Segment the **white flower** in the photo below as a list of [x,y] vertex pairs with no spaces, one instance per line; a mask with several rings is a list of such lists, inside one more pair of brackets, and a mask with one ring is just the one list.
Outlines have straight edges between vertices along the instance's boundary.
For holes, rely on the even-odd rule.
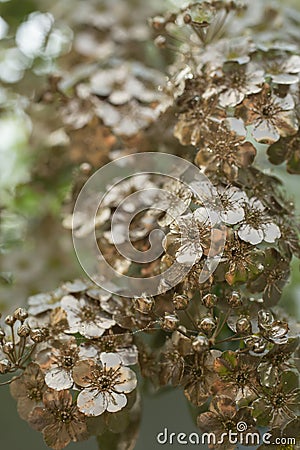
[[269,218],[264,207],[262,203],[257,198],[253,197],[249,201],[245,208],[245,218],[238,231],[238,234],[241,239],[254,245],[261,243],[263,241],[270,243],[272,243],[281,236],[280,228],[276,224],[272,222],[270,216]]
[[98,416],[106,411],[111,412],[115,412],[120,410],[126,406],[127,402],[127,398],[125,394],[129,393],[136,388],[137,382],[135,373],[127,367],[124,367],[120,358],[117,354],[111,353],[101,353],[100,358],[100,364],[96,364],[93,360],[83,360],[78,362],[73,371],[73,376],[77,385],[84,388],[79,394],[77,400],[77,405],[80,411],[89,416]]
[[101,336],[108,329],[115,325],[115,321],[107,314],[103,312],[100,303],[90,300],[82,298],[78,299],[71,295],[67,295],[62,298],[61,303],[61,307],[66,311],[69,328],[68,332],[73,333],[79,333],[87,338],[96,338]]
[[175,247],[175,256],[177,261],[182,264],[194,264],[200,260],[204,252],[209,246],[209,240],[211,231],[210,224],[210,219],[205,208],[199,208],[192,213],[187,214],[180,217],[177,220],[171,224],[170,231],[164,240],[163,244],[166,251],[169,252],[174,245]]

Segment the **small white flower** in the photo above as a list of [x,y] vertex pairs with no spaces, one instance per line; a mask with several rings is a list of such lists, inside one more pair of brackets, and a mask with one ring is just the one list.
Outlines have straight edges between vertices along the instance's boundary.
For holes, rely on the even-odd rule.
[[280,228],[276,224],[272,222],[270,216],[269,218],[264,207],[262,203],[255,197],[250,199],[245,209],[245,218],[238,231],[238,235],[243,241],[248,242],[254,245],[261,243],[263,241],[270,243],[275,242],[281,235]]
[[101,353],[100,358],[100,364],[96,364],[93,360],[83,360],[78,362],[73,371],[74,379],[78,386],[84,388],[79,394],[77,400],[77,405],[80,411],[89,416],[98,416],[106,411],[111,412],[117,412],[126,406],[127,402],[127,398],[125,394],[132,392],[136,388],[137,382],[135,373],[127,367],[123,366],[121,359],[116,353]]
[[101,306],[98,302],[82,298],[78,299],[71,295],[62,297],[61,306],[66,312],[69,325],[68,333],[79,333],[87,338],[96,338],[101,336],[108,329],[115,325],[115,321],[107,314],[102,310]]

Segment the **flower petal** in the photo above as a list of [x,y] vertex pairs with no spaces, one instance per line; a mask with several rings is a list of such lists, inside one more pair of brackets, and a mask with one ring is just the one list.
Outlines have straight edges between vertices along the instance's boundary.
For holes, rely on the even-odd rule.
[[107,408],[108,403],[106,395],[100,392],[96,389],[85,389],[79,393],[77,400],[77,405],[79,410],[83,413],[88,416],[98,416],[102,414]]
[[107,406],[107,411],[110,412],[115,412],[120,410],[126,406],[127,402],[127,397],[123,394],[113,392],[109,394],[109,398]]
[[45,378],[45,382],[47,386],[53,389],[58,391],[71,388],[73,384],[73,380],[70,372],[62,368],[58,367],[59,368],[53,368],[48,372],[46,374]]

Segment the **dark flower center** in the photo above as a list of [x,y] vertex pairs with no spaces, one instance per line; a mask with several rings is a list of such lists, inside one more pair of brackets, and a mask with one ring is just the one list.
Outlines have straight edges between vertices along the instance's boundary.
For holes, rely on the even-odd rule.
[[69,368],[73,367],[74,363],[74,358],[71,356],[65,356],[64,359],[64,367]]
[[33,387],[28,391],[27,396],[29,399],[37,401],[40,401],[42,397],[42,393],[40,389],[37,387]]
[[245,385],[247,383],[248,379],[246,374],[242,372],[239,372],[236,377],[236,383],[239,385]]
[[93,309],[90,307],[86,306],[82,309],[81,314],[81,319],[84,321],[93,321],[95,318],[95,313]]
[[63,410],[57,410],[57,411],[55,415],[58,421],[62,422],[63,423],[68,423],[72,421],[73,417],[72,411],[70,409],[67,409]]

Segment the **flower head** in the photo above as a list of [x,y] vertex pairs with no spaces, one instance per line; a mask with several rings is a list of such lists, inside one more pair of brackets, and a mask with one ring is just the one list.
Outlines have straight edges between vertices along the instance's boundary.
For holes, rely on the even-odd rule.
[[278,225],[274,223],[270,217],[268,217],[266,210],[260,200],[254,197],[244,204],[245,217],[238,231],[238,235],[243,241],[248,242],[254,245],[258,244],[263,241],[270,243],[275,242],[281,235]]
[[292,97],[289,93],[284,98],[279,97],[272,93],[268,85],[265,85],[263,91],[244,100],[243,105],[245,109],[245,117],[247,125],[252,125],[252,136],[258,143],[272,144],[280,139],[280,137],[286,137],[296,134],[298,130],[298,121],[294,107],[295,105]]
[[78,362],[73,370],[73,376],[76,384],[84,389],[79,394],[77,400],[77,404],[80,411],[89,416],[98,416],[106,411],[111,412],[115,412],[120,410],[126,406],[127,402],[126,393],[129,393],[135,389],[137,384],[135,373],[127,367],[123,366],[120,358],[117,354],[111,353],[101,353],[99,365],[92,360],[83,360]]
[[21,377],[13,381],[10,385],[10,391],[12,396],[17,400],[18,404],[17,408],[19,414],[22,419],[27,420],[29,415],[33,408],[42,402],[43,395],[46,389],[46,387],[43,373],[40,368],[38,364],[31,362],[27,367],[23,373]]
[[72,441],[76,442],[87,439],[88,435],[85,416],[79,412],[77,406],[73,402],[72,396],[70,392],[66,390],[57,392],[57,391],[47,390],[43,396],[43,407],[38,407],[34,408],[29,417],[29,424],[35,429],[42,432],[47,445],[55,450],[59,450],[64,448]]
[[69,333],[79,333],[88,338],[94,338],[99,337],[108,329],[115,325],[115,321],[106,313],[102,309],[100,303],[83,297],[79,299],[71,295],[62,297],[61,306],[66,312],[69,325]]
[[201,144],[195,159],[195,164],[204,170],[206,174],[218,173],[225,174],[226,178],[231,181],[237,179],[239,168],[245,168],[252,164],[256,154],[256,149],[250,142],[246,142],[246,136],[247,132],[241,119],[232,118],[228,118],[219,123],[212,126],[210,132],[204,133]]

